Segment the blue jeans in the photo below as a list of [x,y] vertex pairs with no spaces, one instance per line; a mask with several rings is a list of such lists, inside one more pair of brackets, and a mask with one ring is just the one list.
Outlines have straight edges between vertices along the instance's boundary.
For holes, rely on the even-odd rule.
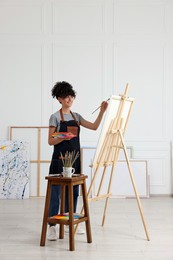
[[[61,194],[61,186],[59,185],[53,185],[51,191],[50,205],[49,210],[49,217],[56,215],[59,213],[60,204]],[[77,204],[79,193],[79,185],[75,185],[73,188],[74,204],[74,211],[75,213],[77,208]],[[65,192],[65,212],[68,212],[68,187],[66,187]],[[53,223],[49,223],[50,226],[56,225]]]

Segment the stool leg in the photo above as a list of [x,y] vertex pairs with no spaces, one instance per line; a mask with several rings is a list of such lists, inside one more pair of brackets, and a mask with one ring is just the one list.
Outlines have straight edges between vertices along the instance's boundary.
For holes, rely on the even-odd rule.
[[87,218],[87,221],[85,221],[87,236],[87,241],[88,243],[92,243],[91,227],[90,222],[89,209],[88,205],[88,201],[87,192],[85,179],[84,181],[81,186],[82,186],[83,202],[84,209],[84,213]]
[[69,245],[70,251],[74,251],[75,250],[74,241],[74,214],[73,216],[74,210],[73,194],[73,186],[71,182],[68,186],[68,194],[69,210]]
[[[64,213],[65,209],[65,186],[63,185],[61,185],[61,205],[60,212],[61,214]],[[60,224],[59,227],[60,225],[59,234],[59,238],[62,239],[64,238],[64,224]]]
[[42,230],[40,244],[40,246],[45,246],[46,233],[47,229],[47,222],[49,211],[50,200],[51,192],[51,185],[49,181],[48,180],[47,189],[47,190],[45,202],[44,215],[43,217]]

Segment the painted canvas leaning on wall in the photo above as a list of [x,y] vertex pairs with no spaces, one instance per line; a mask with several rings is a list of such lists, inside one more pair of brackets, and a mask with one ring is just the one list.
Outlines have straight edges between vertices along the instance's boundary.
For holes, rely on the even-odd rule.
[[20,199],[29,198],[29,176],[30,171],[29,152],[29,143],[27,142],[17,140],[15,141],[11,141],[7,140],[5,141],[0,141],[0,199]]

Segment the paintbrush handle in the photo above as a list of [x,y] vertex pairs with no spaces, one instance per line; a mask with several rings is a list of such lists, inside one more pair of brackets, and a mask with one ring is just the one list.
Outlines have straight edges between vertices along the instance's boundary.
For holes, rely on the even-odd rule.
[[[100,106],[96,108],[92,113],[92,114],[96,112],[101,106]],[[110,99],[109,97],[105,102],[109,101]]]

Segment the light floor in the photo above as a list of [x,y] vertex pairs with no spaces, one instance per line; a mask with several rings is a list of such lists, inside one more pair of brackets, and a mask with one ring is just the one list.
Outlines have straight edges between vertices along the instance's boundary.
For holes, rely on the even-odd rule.
[[[80,260],[96,260],[94,259],[104,260],[173,260],[173,198],[169,197],[152,197],[148,199],[141,199],[142,206],[151,240],[147,241],[137,204],[136,199],[110,199],[109,202],[105,223],[103,227],[101,226],[104,204],[104,200],[100,200],[96,202],[89,202],[93,243],[89,244],[86,241],[86,235],[75,235],[75,251],[72,252],[68,250],[68,235],[66,234],[64,240],[59,240],[53,242],[47,241],[45,247],[39,247],[42,222],[42,218],[44,206],[44,198],[34,198],[23,200],[0,200],[0,259],[3,260],[65,260],[69,259]],[[85,228],[84,222],[80,225]],[[79,206],[82,205],[79,198]]]

